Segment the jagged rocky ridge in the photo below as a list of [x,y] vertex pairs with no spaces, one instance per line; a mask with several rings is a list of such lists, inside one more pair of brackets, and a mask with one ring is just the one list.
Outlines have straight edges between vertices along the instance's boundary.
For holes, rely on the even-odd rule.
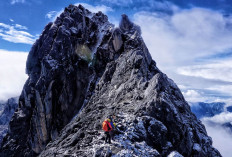
[[0,146],[3,138],[6,134],[8,129],[8,125],[15,111],[18,107],[17,100],[18,102],[18,97],[14,97],[9,99],[5,102],[0,102]]
[[[158,69],[141,37],[140,27],[130,22],[127,16],[123,14],[119,28],[115,28],[112,24],[108,22],[107,16],[101,13],[91,13],[80,5],[76,6],[70,5],[54,22],[47,25],[40,37],[33,46],[29,54],[27,62],[27,71],[29,78],[26,82],[19,100],[19,106],[10,123],[10,129],[3,141],[3,145],[0,151],[1,156],[42,156],[162,156],[172,155],[195,156],[222,156],[212,145],[212,139],[208,137],[205,128],[191,111],[189,106],[182,95],[176,84]],[[114,145],[105,145],[103,141],[103,135],[101,124],[105,117],[112,113],[116,115],[118,126],[121,131],[115,138]]]

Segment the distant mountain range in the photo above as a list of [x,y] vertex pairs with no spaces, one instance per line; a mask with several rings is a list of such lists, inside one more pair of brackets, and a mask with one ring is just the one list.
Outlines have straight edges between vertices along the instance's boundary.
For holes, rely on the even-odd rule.
[[196,117],[200,119],[204,117],[213,117],[213,116],[221,113],[224,112],[224,108],[226,104],[223,102],[217,102],[207,103],[203,102],[200,102],[196,103],[190,103],[191,109],[193,113],[195,113]]
[[222,114],[227,114],[232,112],[232,106],[226,106],[226,103],[222,102],[216,102],[208,103],[202,102],[198,102],[196,103],[190,103],[191,109],[192,112],[196,115],[198,119],[202,119],[207,120],[207,123],[210,123],[212,125],[220,125],[226,128],[232,132],[232,122],[228,122],[228,121],[218,123],[218,122],[213,120],[212,117]]

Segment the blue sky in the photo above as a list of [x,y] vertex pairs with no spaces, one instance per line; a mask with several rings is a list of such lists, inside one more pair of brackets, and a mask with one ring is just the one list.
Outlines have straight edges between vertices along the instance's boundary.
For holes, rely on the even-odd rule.
[[[140,26],[142,31],[142,36],[154,60],[156,61],[159,68],[177,83],[187,101],[192,102],[226,102],[227,106],[232,106],[232,21],[232,0],[101,0],[97,1],[89,0],[7,0],[0,3],[0,101],[11,97],[20,95],[24,83],[28,76],[25,73],[25,64],[28,53],[33,43],[38,37],[47,23],[54,20],[62,11],[67,5],[82,3],[83,6],[93,12],[101,11],[108,15],[110,21],[117,26],[122,14],[126,13],[132,21]],[[228,139],[232,138],[226,131],[220,128],[220,132],[214,132],[212,126],[206,126],[216,142],[216,147],[223,151],[225,157],[231,149],[225,145],[231,146],[232,143],[226,142],[220,142],[220,136],[217,136],[221,133]],[[229,121],[228,119],[232,121],[232,114],[223,114],[217,119]]]

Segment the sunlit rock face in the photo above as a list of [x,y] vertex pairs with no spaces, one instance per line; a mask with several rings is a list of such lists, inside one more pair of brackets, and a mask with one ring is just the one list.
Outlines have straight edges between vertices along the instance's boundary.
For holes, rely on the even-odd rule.
[[[131,22],[126,15],[122,15],[122,19],[118,28],[114,28],[112,24],[108,22],[107,16],[101,13],[91,13],[80,5],[76,6],[70,5],[54,22],[47,25],[40,37],[35,43],[30,51],[27,62],[27,72],[29,76],[22,91],[19,101],[19,106],[10,123],[10,129],[4,140],[0,151],[0,155],[11,156],[93,156],[124,156],[128,155],[141,156],[165,156],[169,155],[198,156],[220,156],[219,152],[212,147],[212,140],[207,135],[205,128],[196,118],[175,83],[158,69],[149,52],[141,36],[140,27]],[[115,136],[114,143],[110,146],[104,144],[101,123],[110,114],[116,114],[117,122],[120,133]]]

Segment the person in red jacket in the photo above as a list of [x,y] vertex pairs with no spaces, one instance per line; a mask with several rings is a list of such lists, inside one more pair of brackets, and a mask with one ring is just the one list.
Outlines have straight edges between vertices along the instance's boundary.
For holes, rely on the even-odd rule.
[[111,124],[110,123],[110,119],[105,119],[103,123],[102,122],[102,127],[105,132],[105,136],[106,134],[105,138],[105,142],[111,144],[111,139],[110,132],[113,130]]

